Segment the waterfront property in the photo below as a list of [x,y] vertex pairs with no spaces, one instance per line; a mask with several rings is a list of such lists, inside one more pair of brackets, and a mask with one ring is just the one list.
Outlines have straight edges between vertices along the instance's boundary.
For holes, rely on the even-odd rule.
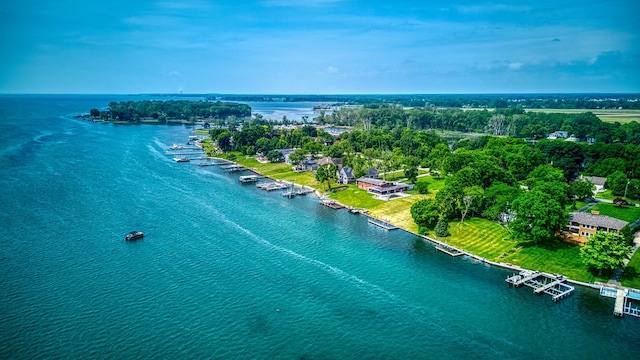
[[607,216],[597,214],[580,212],[573,212],[569,214],[569,221],[567,226],[562,233],[564,240],[568,242],[582,245],[586,243],[589,237],[595,234],[598,230],[608,232],[615,231],[619,231],[626,226],[628,222],[617,219]]
[[337,176],[338,180],[337,181],[338,184],[348,184],[352,183],[356,181],[356,179],[354,175],[353,169],[349,167],[343,167],[337,171]]
[[605,286],[601,286],[600,291],[600,296],[608,297],[616,299],[613,314],[618,317],[622,317],[624,315],[632,315],[630,316],[640,317],[640,291],[633,289],[619,289]]
[[406,191],[410,189],[410,185],[392,182],[390,182],[385,180],[363,177],[357,179],[357,187],[370,192],[376,195],[388,196],[389,195]]
[[513,275],[504,280],[516,287],[523,285],[530,287],[534,289],[534,293],[539,294],[544,293],[552,296],[553,301],[557,301],[573,293],[575,287],[565,284],[566,277],[559,275],[551,275],[535,271],[522,270],[519,274]]

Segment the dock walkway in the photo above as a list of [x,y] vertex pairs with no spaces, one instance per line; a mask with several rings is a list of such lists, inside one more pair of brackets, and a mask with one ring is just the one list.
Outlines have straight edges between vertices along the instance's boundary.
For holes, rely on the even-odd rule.
[[436,250],[443,252],[453,257],[456,257],[464,254],[465,253],[455,247],[444,245],[437,245],[439,246],[435,246]]
[[320,203],[332,209],[340,209],[344,208],[344,205],[341,204],[334,200],[328,199],[321,199]]
[[614,307],[614,314],[615,316],[622,317],[624,313],[624,308],[626,297],[626,296],[628,292],[627,290],[618,290],[617,292],[616,299]]
[[555,302],[573,293],[575,287],[565,284],[566,277],[559,275],[552,275],[543,273],[536,271],[528,271],[524,270],[517,274],[513,275],[507,278],[505,281],[517,287],[525,285],[534,289],[534,293],[539,294],[544,293],[550,295]]
[[369,217],[368,222],[385,230],[393,230],[400,229],[396,226],[391,224],[391,223],[371,217]]

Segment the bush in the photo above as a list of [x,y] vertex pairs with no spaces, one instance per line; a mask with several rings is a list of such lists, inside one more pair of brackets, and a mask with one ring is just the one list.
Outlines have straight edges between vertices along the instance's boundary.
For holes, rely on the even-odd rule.
[[424,182],[419,182],[417,183],[416,183],[415,187],[419,194],[428,194],[428,183]]
[[450,235],[450,233],[448,229],[449,225],[447,224],[449,223],[444,220],[439,220],[436,225],[435,228],[435,232],[437,236],[441,237],[445,237]]

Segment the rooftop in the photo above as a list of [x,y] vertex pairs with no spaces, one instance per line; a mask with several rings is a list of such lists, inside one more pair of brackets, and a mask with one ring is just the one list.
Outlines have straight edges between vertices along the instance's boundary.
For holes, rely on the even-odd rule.
[[629,223],[624,221],[607,216],[581,212],[573,212],[569,214],[569,221],[577,222],[584,225],[591,225],[599,227],[611,229],[620,230],[625,227]]

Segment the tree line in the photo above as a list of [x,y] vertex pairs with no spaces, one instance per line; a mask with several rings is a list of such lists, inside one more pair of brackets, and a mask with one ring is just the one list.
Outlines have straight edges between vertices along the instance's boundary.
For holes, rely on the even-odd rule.
[[380,95],[373,94],[369,95],[214,95],[209,95],[208,99],[218,100],[272,102],[276,101],[297,102],[321,102],[332,103],[336,105],[361,105],[368,106],[374,104],[395,104],[407,107],[432,107],[461,108],[465,107],[478,108],[494,108],[498,109],[516,106],[533,109],[640,109],[640,96],[636,94],[465,94],[456,95],[446,94],[432,94]]
[[343,107],[330,112],[321,110],[319,116],[313,119],[316,123],[361,127],[365,129],[407,127],[420,130],[441,130],[486,133],[497,136],[506,136],[537,140],[546,138],[551,132],[562,131],[584,141],[611,143],[615,142],[640,145],[640,124],[634,121],[626,124],[604,122],[591,112],[572,114],[536,112],[525,112],[523,108],[518,106],[490,111],[486,110],[468,110],[449,108],[424,107],[408,109],[398,105],[382,104],[372,104],[362,108]]
[[181,100],[169,100],[163,101],[149,100],[138,101],[110,102],[107,110],[90,109],[90,115],[95,118],[100,118],[107,121],[112,120],[131,122],[137,122],[143,119],[154,119],[161,123],[171,120],[190,120],[194,122],[198,119],[205,119],[224,120],[230,117],[244,118],[251,116],[251,107],[245,104],[230,102],[220,102]]

